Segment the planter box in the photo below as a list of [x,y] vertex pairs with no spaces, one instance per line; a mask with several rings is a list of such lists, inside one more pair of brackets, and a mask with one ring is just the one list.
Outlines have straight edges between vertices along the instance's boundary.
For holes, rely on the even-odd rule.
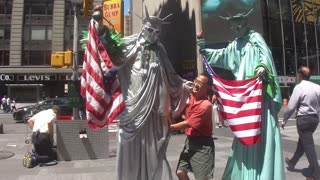
[[[109,147],[108,128],[105,128],[97,130],[93,130],[88,128],[86,121],[82,120],[74,120],[70,121],[56,121],[56,132],[57,152],[59,161],[83,160],[94,159],[105,159],[109,157]],[[80,138],[80,132],[84,129],[86,129],[86,138]]]

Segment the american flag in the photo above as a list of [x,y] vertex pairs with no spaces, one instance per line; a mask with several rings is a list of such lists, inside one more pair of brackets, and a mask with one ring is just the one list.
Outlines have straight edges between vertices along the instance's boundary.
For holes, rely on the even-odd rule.
[[81,96],[86,99],[86,116],[89,127],[93,129],[97,129],[102,128],[107,126],[111,123],[116,121],[115,119],[120,112],[125,108],[125,104],[122,96],[119,82],[116,77],[116,73],[117,71],[110,59],[110,58],[105,48],[99,39],[96,28],[97,22],[92,19],[90,22],[88,29],[88,38],[86,44],[81,81]]
[[230,127],[233,133],[239,140],[242,144],[247,145],[252,145],[260,142],[261,136],[261,118],[262,110],[261,106],[262,98],[262,86],[263,88],[262,80],[258,77],[253,78],[245,80],[225,80],[220,77],[216,75],[204,57],[203,59],[207,72],[212,76],[213,82],[213,86],[218,100],[217,101],[218,111],[220,116],[223,120],[227,120]]

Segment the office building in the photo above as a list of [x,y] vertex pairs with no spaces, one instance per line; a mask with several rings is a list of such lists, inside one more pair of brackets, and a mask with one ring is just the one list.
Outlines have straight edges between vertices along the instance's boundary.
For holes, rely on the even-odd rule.
[[[74,9],[71,1],[61,0],[0,0],[0,96],[6,95],[12,98],[17,98],[17,102],[35,102],[47,97],[64,96],[67,90],[67,84],[71,82],[72,68],[52,68],[50,64],[50,58],[52,53],[73,50]],[[79,40],[81,37],[81,31],[87,29],[89,18],[85,18],[79,15],[78,20]],[[83,52],[78,44],[77,58],[80,65],[82,64]],[[82,0],[77,1],[73,0],[79,4],[78,13],[82,5]]]
[[[50,57],[51,53],[73,49],[73,7],[70,1],[64,0],[0,0],[0,96],[5,95],[21,98],[21,101],[35,101],[45,97],[64,96],[66,85],[71,81],[72,69],[55,69],[50,66]],[[311,68],[313,80],[319,82],[320,76],[319,45],[320,40],[319,25],[320,0],[267,0],[259,1],[252,1],[254,9],[249,18],[250,25],[264,37],[272,52],[280,83],[283,97],[289,97],[295,84],[297,74],[296,69],[301,65],[307,65]],[[202,64],[197,50],[196,39],[197,32],[204,31],[208,47],[219,48],[226,46],[229,41],[233,40],[234,36],[230,30],[228,23],[215,15],[202,11],[203,0],[199,1],[191,0],[174,0],[152,1],[131,0],[131,7],[130,14],[124,18],[124,35],[141,32],[142,20],[145,16],[146,6],[150,15],[160,14],[161,19],[172,13],[166,20],[161,38],[171,61],[178,74],[188,79],[192,79],[198,72],[202,71]],[[79,18],[79,34],[87,27],[89,18]],[[79,64],[81,64],[83,53],[80,49],[77,53]],[[101,4],[103,0],[98,0],[95,4]],[[228,8],[224,11],[234,10]],[[235,0],[234,4],[240,0]]]

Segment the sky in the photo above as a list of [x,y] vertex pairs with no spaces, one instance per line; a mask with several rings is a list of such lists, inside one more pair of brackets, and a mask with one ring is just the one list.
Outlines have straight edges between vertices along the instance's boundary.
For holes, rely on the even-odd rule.
[[124,14],[127,15],[130,8],[130,0],[124,0]]

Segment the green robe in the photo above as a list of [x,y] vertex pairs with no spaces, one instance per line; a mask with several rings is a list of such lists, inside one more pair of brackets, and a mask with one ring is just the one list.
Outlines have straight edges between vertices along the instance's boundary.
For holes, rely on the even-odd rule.
[[280,109],[282,102],[277,75],[273,61],[271,52],[263,38],[258,32],[251,31],[248,35],[244,37],[236,39],[225,48],[221,49],[201,49],[201,53],[206,57],[210,65],[228,69],[234,74],[237,80],[242,80],[255,76],[255,69],[260,66],[264,67],[266,69],[266,73],[264,77],[264,83],[262,107],[263,111],[262,116],[261,139],[260,143],[250,146],[246,146],[240,143],[238,139],[234,138],[233,144],[222,179],[227,180],[231,179],[236,180],[280,180],[285,179],[281,139],[277,115]]

